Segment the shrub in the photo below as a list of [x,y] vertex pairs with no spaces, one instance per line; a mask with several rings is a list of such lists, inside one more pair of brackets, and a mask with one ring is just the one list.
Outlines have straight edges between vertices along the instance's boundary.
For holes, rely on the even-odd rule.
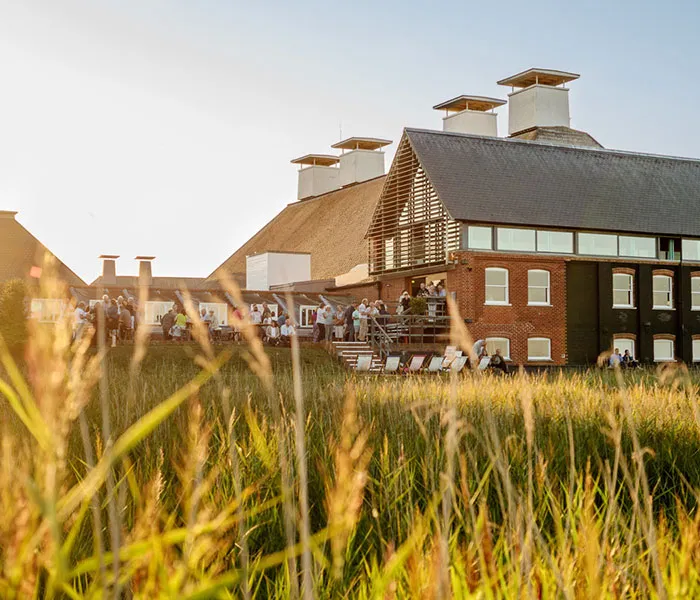
[[410,301],[410,313],[414,315],[425,315],[427,311],[427,300],[423,297],[413,297]]
[[18,278],[6,281],[0,289],[0,333],[12,354],[17,355],[22,353],[28,338],[27,315],[27,288],[24,282]]

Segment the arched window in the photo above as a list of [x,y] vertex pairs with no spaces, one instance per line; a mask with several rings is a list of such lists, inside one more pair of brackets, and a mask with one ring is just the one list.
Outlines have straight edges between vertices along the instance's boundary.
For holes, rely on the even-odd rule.
[[669,309],[673,308],[673,278],[668,275],[653,275],[653,309]]
[[498,337],[488,337],[485,339],[487,352],[491,356],[495,353],[497,349],[500,350],[501,354],[506,360],[510,360],[510,341],[508,338]]
[[546,270],[528,270],[528,305],[550,305],[550,273]]
[[508,270],[503,268],[491,267],[485,269],[485,304],[490,305],[507,305],[509,301],[508,276]]
[[528,360],[551,360],[551,342],[550,338],[538,337],[536,338],[528,338]]
[[618,272],[613,274],[613,308],[634,308],[634,276],[629,273]]

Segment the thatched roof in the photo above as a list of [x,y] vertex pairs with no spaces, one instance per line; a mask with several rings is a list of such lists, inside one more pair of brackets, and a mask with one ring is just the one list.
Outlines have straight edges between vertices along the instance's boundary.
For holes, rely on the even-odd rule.
[[368,261],[367,243],[364,238],[380,195],[385,178],[385,175],[371,180],[353,185],[316,197],[289,204],[274,218],[241,247],[210,275],[208,279],[215,279],[217,271],[221,268],[231,276],[246,274],[246,256],[267,251],[302,252],[311,252],[311,279],[330,279],[347,272],[357,265]]
[[15,278],[26,279],[40,275],[39,269],[44,265],[44,258],[47,253],[56,259],[56,274],[68,286],[85,285],[85,282],[54,255],[26,229],[15,219],[16,212],[10,211],[0,211],[0,282]]

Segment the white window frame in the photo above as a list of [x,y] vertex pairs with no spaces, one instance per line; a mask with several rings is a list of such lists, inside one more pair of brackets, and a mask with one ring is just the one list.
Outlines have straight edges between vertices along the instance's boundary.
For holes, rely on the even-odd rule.
[[[653,342],[654,362],[675,362],[675,341],[667,339],[655,339]],[[657,344],[662,345],[670,344],[671,350],[670,357],[661,357],[657,356]]]
[[[658,310],[671,310],[674,308],[673,277],[665,274],[658,274],[652,276],[652,293],[653,309]],[[654,297],[656,293],[664,293],[668,295],[668,305],[657,304]],[[667,280],[669,289],[657,292],[654,285],[657,280]]]
[[700,276],[691,276],[691,284],[690,288],[691,292],[691,311],[700,311],[700,285],[698,291],[693,291],[693,282],[696,281],[700,284]]
[[213,309],[217,318],[218,322],[220,326],[228,326],[228,303],[210,302],[199,302],[199,310],[205,309],[207,314],[208,314],[211,309]]
[[625,337],[613,337],[613,349],[617,347],[620,351],[620,356],[624,355],[624,351],[629,348],[630,354],[634,360],[636,357],[636,347],[635,340],[631,338]]
[[[532,269],[528,271],[528,305],[533,306],[551,306],[551,275],[549,271],[544,269]],[[531,285],[530,280],[530,273],[542,273],[546,274],[547,278],[546,286],[536,285]],[[546,301],[542,302],[534,301],[530,301],[530,289],[546,289]]]
[[65,300],[53,298],[33,298],[30,303],[30,314],[32,318],[41,323],[55,323],[59,321],[64,314],[66,306]]
[[[681,256],[684,261],[696,262],[700,262],[700,240],[692,239],[687,239],[683,238],[681,244]],[[691,252],[691,247],[693,249]]]
[[[484,272],[485,298],[485,305],[509,306],[509,272],[507,268],[497,267],[487,267]],[[499,300],[487,300],[487,291],[489,287],[505,288],[505,298],[503,301]],[[505,273],[505,285],[495,284],[487,284],[488,272],[501,272]]]
[[172,301],[147,301],[144,305],[144,324],[149,325],[160,325],[161,321],[157,317],[158,315],[163,316],[176,304]]
[[501,351],[501,354],[505,360],[511,361],[510,354],[510,339],[503,337],[486,337],[485,340],[487,353],[491,356],[496,353],[495,352],[497,346]]
[[692,362],[697,363],[695,362],[700,362],[700,339],[693,339],[692,342]]
[[313,327],[313,323],[312,316],[317,310],[318,306],[314,305],[300,305],[299,310],[299,327]]
[[[612,278],[612,304],[613,308],[635,308],[634,279],[634,275],[629,273],[613,273]],[[629,303],[619,304],[615,302],[615,292],[617,291],[624,292],[629,294]],[[616,287],[615,280],[620,277],[625,277],[629,282],[629,288]]]
[[[552,360],[551,355],[551,339],[544,337],[532,337],[528,339],[528,361],[548,361]],[[546,356],[530,356],[530,341],[541,342],[547,341],[548,351]]]
[[[486,250],[493,250],[493,232],[492,227],[484,226],[467,226],[467,249]],[[488,233],[488,246],[480,245],[475,242],[472,244],[472,231],[474,234],[481,233]]]

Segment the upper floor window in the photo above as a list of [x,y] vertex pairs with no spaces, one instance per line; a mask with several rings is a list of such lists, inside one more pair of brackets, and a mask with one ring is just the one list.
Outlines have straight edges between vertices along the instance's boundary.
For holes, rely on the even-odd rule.
[[617,235],[611,234],[578,233],[578,253],[588,255],[615,256],[618,254]]
[[540,252],[565,253],[573,253],[573,232],[551,231],[537,230],[537,250]]
[[675,356],[674,341],[671,339],[655,339],[653,345],[654,357],[654,361],[659,362],[669,362],[675,360]]
[[634,308],[634,275],[627,273],[613,273],[613,308]]
[[492,227],[476,226],[468,226],[468,248],[475,249],[482,249],[491,250],[493,246],[492,231]]
[[673,308],[673,277],[666,275],[653,275],[653,309],[668,309]]
[[682,239],[682,250],[681,254],[684,260],[695,261],[700,261],[700,240]]
[[692,276],[691,279],[691,310],[700,310],[700,276]]
[[487,268],[485,271],[485,304],[496,305],[507,305],[509,300],[508,277],[508,270],[503,268]]
[[528,270],[528,305],[550,305],[550,275],[549,271],[543,270]]
[[486,349],[489,355],[495,354],[496,350],[500,350],[501,355],[507,360],[511,359],[510,358],[510,340],[507,338],[495,337],[485,338],[486,345]]
[[551,360],[551,340],[548,338],[528,338],[528,360]]
[[646,237],[622,236],[619,236],[619,256],[632,257],[656,258],[656,238],[652,237]]
[[536,231],[529,229],[503,228],[497,228],[497,246],[498,250],[515,251],[536,251]]

